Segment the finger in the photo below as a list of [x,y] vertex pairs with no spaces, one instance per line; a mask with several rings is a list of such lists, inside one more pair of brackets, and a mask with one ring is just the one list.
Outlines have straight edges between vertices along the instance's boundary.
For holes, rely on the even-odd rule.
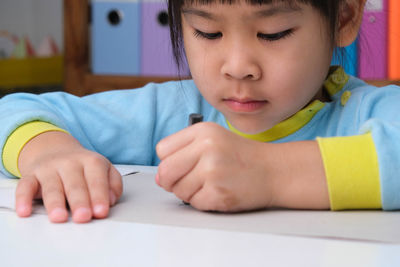
[[60,178],[57,173],[45,172],[47,173],[42,173],[37,175],[40,183],[42,194],[43,202],[48,214],[50,221],[57,223],[64,222],[68,220],[68,212],[66,208],[66,203],[63,185]]
[[240,201],[236,196],[232,195],[230,191],[223,187],[216,187],[215,185],[209,186],[211,185],[204,185],[199,191],[194,194],[190,200],[190,204],[195,208],[199,210],[208,211],[231,212],[236,212],[244,210],[240,205]]
[[112,164],[109,170],[109,174],[110,198],[110,205],[112,206],[116,204],[117,200],[121,197],[123,190],[123,186],[121,174],[118,171]]
[[38,182],[35,177],[22,177],[18,183],[16,190],[16,197],[15,195],[16,201],[16,211],[18,216],[23,217],[27,217],[31,215],[32,211],[32,202],[40,187]]
[[191,206],[199,210],[206,211],[214,211],[218,210],[216,208],[215,201],[213,201],[214,197],[204,185],[203,187],[194,194],[191,197],[190,202]]
[[87,164],[84,170],[84,174],[89,192],[91,206],[94,217],[99,218],[104,218],[108,215],[110,203],[109,196],[109,180],[108,176],[109,172],[109,165],[107,165],[107,161],[99,164]]
[[180,179],[188,174],[195,167],[199,160],[201,155],[201,148],[194,143],[186,146],[165,158],[159,165],[158,170],[158,182],[161,187],[170,192],[171,192],[173,187]]
[[78,167],[70,167],[59,173],[63,183],[65,192],[70,208],[72,212],[72,218],[74,222],[78,223],[82,223],[89,222],[92,217],[92,212],[90,198],[88,188],[84,177],[84,173],[82,168]]
[[195,134],[200,124],[197,124],[190,127],[184,129],[165,138],[158,143],[156,147],[156,151],[158,156],[161,160],[169,156],[169,155],[174,153],[183,147],[188,145],[189,144],[194,141],[196,135]]
[[197,171],[195,170],[198,168],[194,168],[194,170],[184,177],[177,182],[172,188],[172,192],[180,199],[187,203],[190,203],[193,196],[202,189],[204,182],[205,181],[204,176],[199,175]]

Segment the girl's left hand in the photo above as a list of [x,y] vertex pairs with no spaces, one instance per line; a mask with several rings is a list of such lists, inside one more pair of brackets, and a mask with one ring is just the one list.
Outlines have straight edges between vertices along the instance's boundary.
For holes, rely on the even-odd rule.
[[272,206],[274,187],[273,175],[269,175],[268,171],[273,171],[274,167],[269,165],[265,158],[265,152],[269,144],[249,140],[239,136],[214,123],[198,123],[160,141],[156,148],[158,156],[161,160],[155,182],[167,191],[172,192],[179,198],[200,210],[230,212],[259,209]]

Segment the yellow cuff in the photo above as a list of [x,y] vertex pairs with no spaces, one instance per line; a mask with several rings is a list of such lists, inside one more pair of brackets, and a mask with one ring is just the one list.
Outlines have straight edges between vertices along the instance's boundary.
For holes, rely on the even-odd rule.
[[49,123],[40,121],[33,121],[22,125],[15,130],[11,134],[6,141],[3,150],[2,156],[3,160],[3,164],[6,170],[18,177],[22,177],[18,168],[18,159],[19,155],[25,144],[33,138],[42,133],[50,131],[58,131],[67,132],[60,128]]
[[355,209],[382,209],[379,171],[378,159],[371,132],[363,135],[346,137],[320,138],[317,139],[324,164],[328,187],[331,207],[332,210]]

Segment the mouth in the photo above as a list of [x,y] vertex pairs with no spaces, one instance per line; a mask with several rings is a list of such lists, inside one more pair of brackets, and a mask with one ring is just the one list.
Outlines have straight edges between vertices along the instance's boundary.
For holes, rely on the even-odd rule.
[[235,112],[251,113],[256,112],[264,107],[268,102],[269,101],[263,100],[242,99],[231,98],[227,98],[229,99],[223,99],[223,101],[229,109]]

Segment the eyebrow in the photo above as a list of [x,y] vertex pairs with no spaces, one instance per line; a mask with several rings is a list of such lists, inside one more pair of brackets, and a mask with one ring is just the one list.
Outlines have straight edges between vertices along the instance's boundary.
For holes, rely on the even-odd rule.
[[211,20],[217,20],[216,16],[210,13],[199,9],[191,8],[183,8],[182,11],[183,14],[186,15],[193,15],[197,16]]
[[[261,18],[273,17],[274,16],[278,14],[293,13],[299,12],[303,9],[297,6],[285,6],[281,5],[283,6],[274,6],[270,8],[263,9],[256,12],[255,11],[255,16]],[[192,8],[183,8],[182,11],[183,14],[193,15],[215,21],[218,20],[218,16],[200,9]]]

